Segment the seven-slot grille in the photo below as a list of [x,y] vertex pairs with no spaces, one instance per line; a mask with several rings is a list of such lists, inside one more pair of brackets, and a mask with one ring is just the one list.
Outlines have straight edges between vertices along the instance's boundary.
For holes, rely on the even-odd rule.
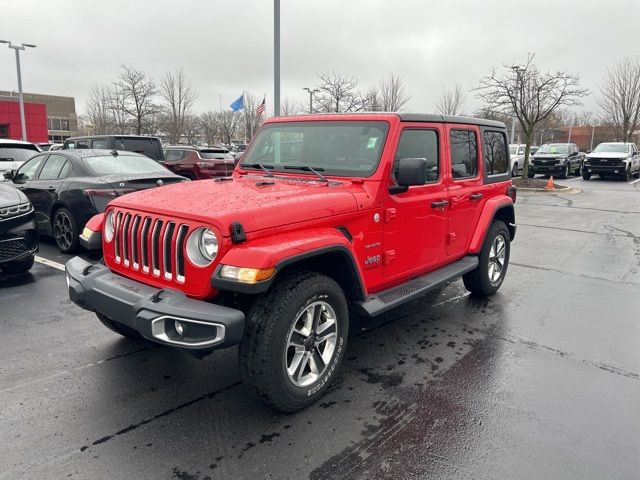
[[188,225],[149,216],[118,211],[115,214],[114,252],[115,262],[129,268],[169,280],[175,279],[178,283],[184,283],[185,279],[185,242],[189,229]]

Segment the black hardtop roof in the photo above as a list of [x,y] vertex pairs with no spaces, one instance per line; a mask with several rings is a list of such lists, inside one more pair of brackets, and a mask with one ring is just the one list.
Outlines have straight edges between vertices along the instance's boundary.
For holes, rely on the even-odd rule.
[[506,128],[506,125],[502,122],[492,120],[473,117],[461,116],[455,116],[435,114],[403,113],[399,113],[400,121],[412,122],[450,123],[467,124],[501,128]]
[[201,146],[181,145],[168,145],[162,147],[166,150],[173,149],[188,149],[201,151],[204,150],[226,150],[228,151],[229,149],[225,147],[209,147]]
[[[54,154],[73,155],[80,158],[86,158],[100,156],[113,156],[114,149],[68,149],[66,150],[56,150],[52,152],[41,152],[45,154],[51,153]],[[135,152],[122,150],[116,150],[118,155],[131,156],[136,156],[148,158],[144,155]]]
[[156,136],[146,135],[133,135],[107,134],[105,135],[97,135],[79,136],[67,138],[65,141],[84,139],[105,138],[130,138],[137,139],[135,138],[152,139],[160,139]]

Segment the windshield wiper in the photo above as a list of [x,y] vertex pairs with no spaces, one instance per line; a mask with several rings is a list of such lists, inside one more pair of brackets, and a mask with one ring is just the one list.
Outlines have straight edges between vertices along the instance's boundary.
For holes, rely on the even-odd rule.
[[251,164],[241,164],[242,167],[249,167],[255,169],[260,169],[264,171],[265,172],[265,176],[269,177],[273,177],[274,175],[267,169],[273,169],[274,167],[270,165],[265,165],[258,163],[255,163]]
[[285,168],[283,169],[299,170],[304,171],[309,171],[315,174],[319,179],[319,180],[324,182],[329,183],[329,180],[320,173],[320,171],[324,171],[324,168],[319,167],[301,166],[296,166],[288,165],[283,167]]

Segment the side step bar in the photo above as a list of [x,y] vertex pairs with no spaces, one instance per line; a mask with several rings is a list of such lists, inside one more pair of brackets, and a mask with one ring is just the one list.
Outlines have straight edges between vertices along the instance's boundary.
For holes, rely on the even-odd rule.
[[400,305],[416,298],[437,287],[448,283],[466,273],[475,269],[478,265],[479,261],[477,256],[467,256],[456,262],[424,276],[416,278],[408,282],[376,294],[371,295],[364,301],[355,303],[368,315],[374,317],[386,312]]

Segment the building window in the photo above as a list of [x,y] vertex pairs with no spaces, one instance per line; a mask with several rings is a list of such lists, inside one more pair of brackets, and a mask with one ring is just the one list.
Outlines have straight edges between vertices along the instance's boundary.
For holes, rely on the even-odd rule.
[[62,119],[60,120],[61,124],[61,130],[64,131],[69,131],[69,120],[65,119]]
[[57,131],[61,130],[60,119],[58,118],[55,118],[51,119],[51,130],[55,130]]

